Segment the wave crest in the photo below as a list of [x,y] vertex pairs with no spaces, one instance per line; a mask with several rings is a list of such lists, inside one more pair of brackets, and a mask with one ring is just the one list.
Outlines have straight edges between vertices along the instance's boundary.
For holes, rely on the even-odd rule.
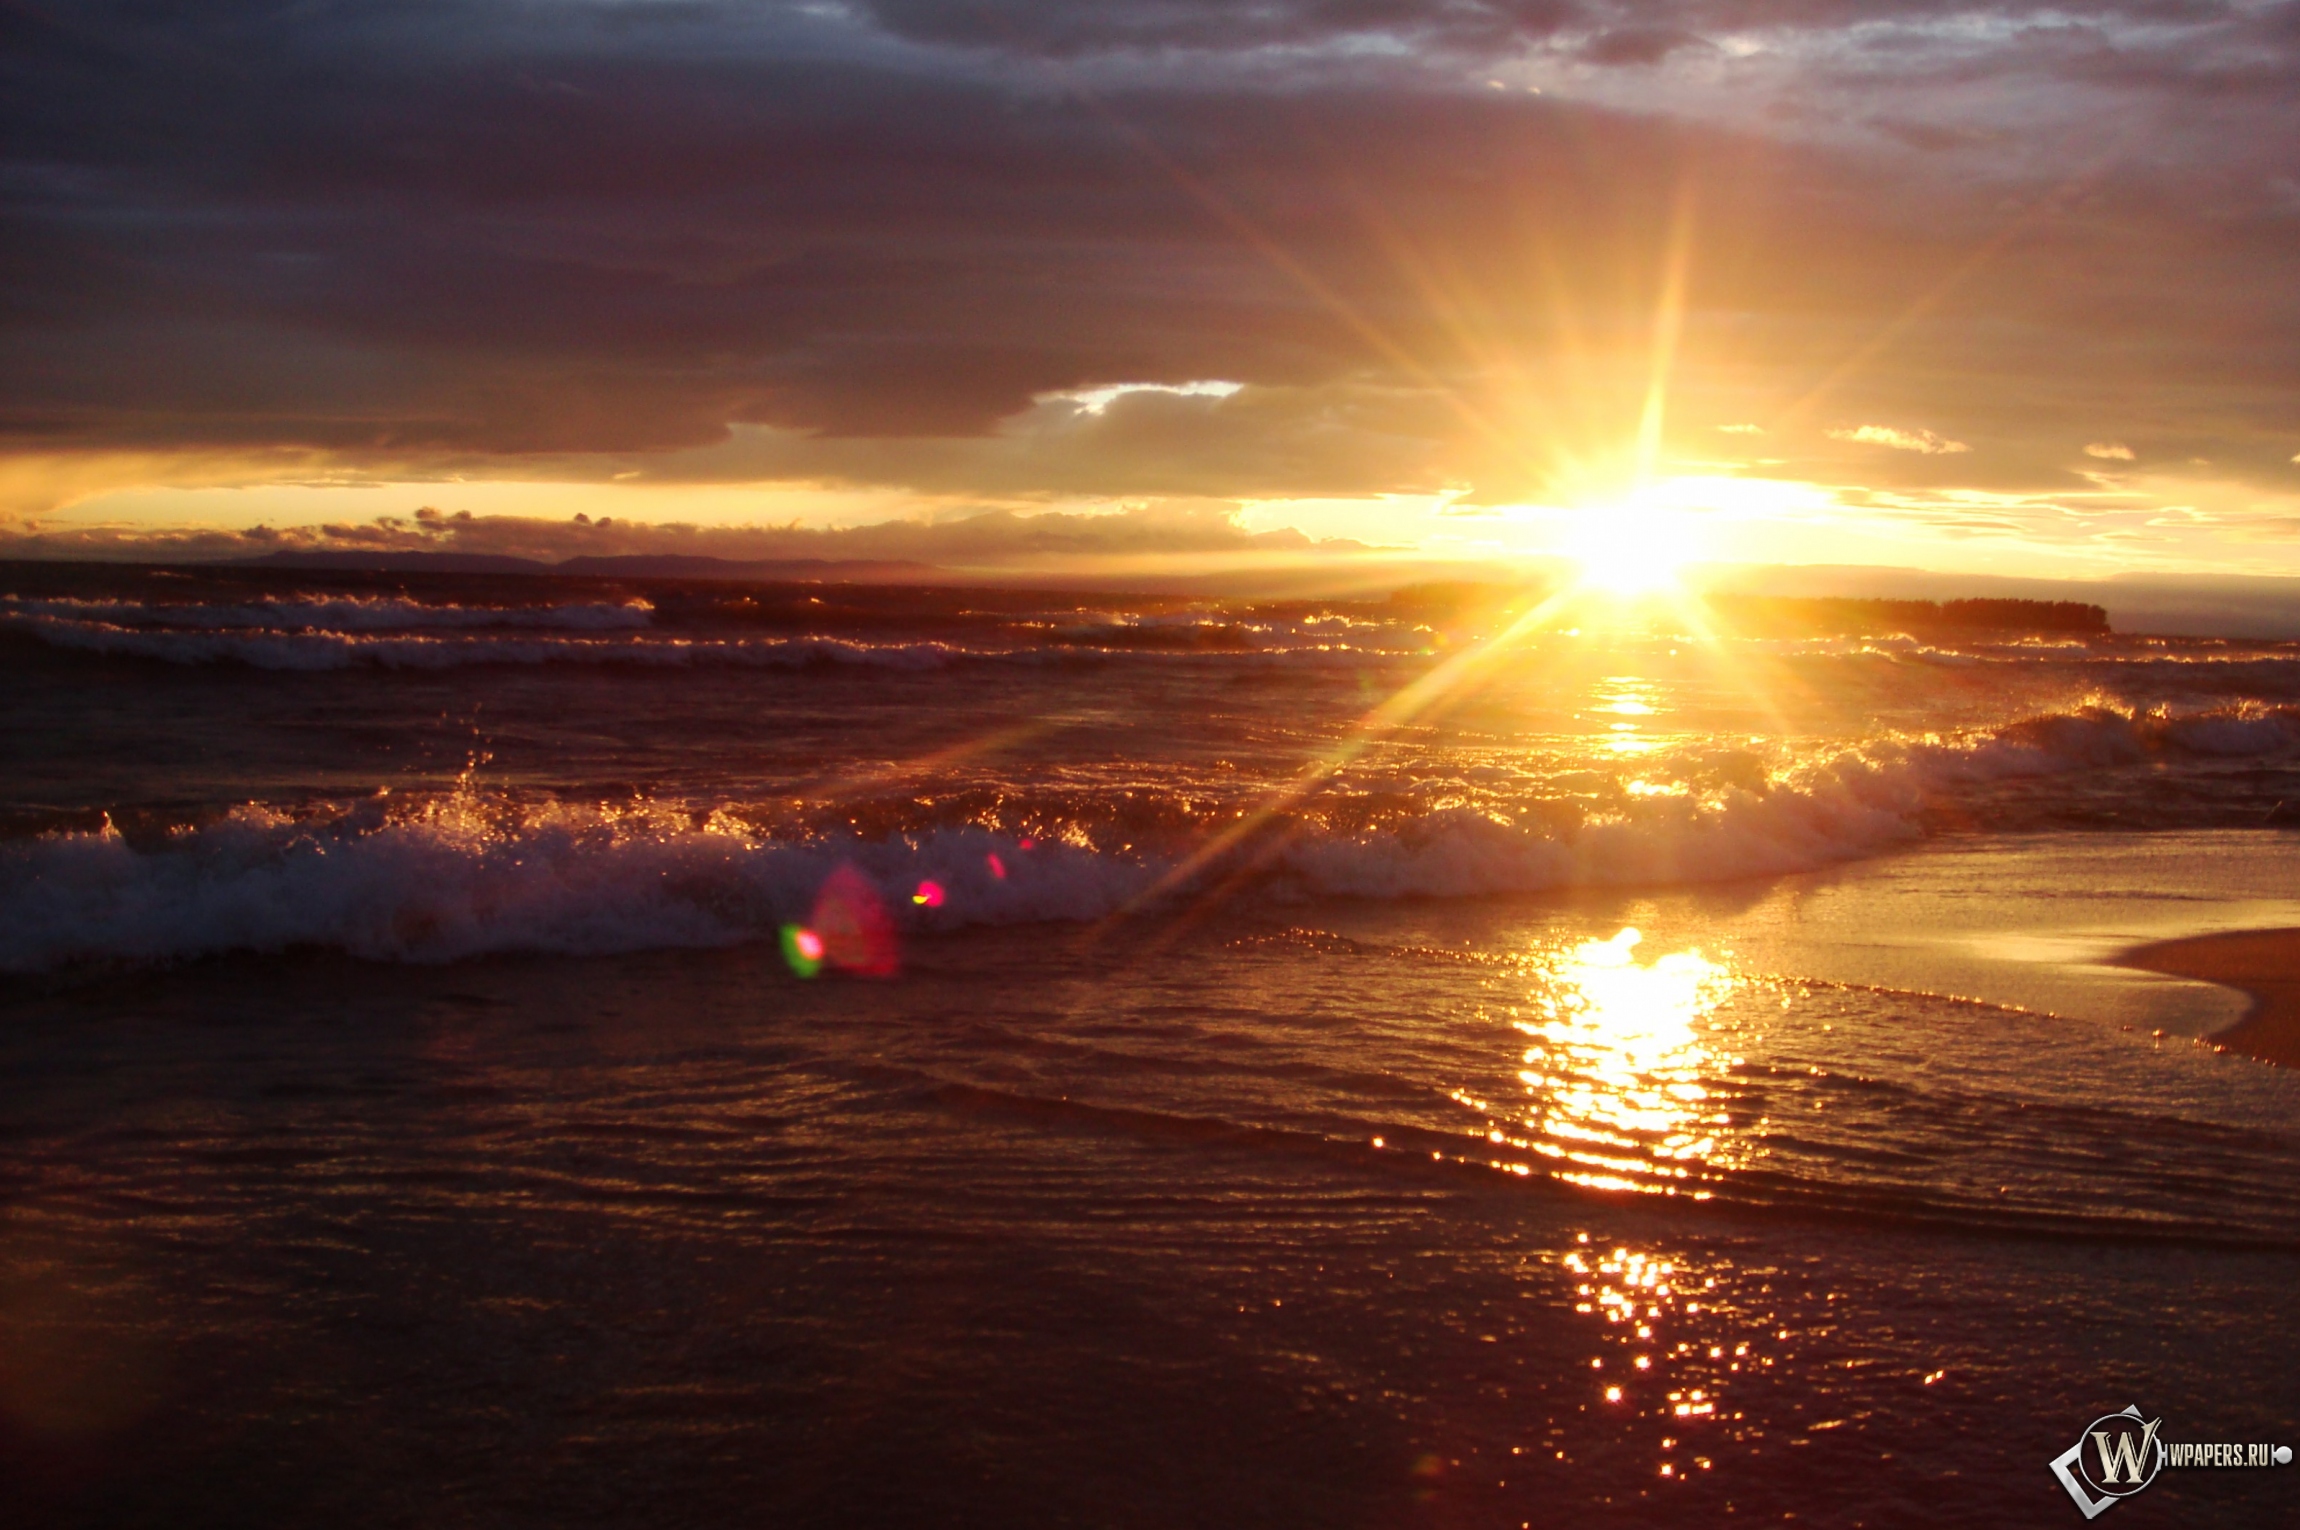
[[433,629],[536,628],[592,631],[641,629],[650,626],[655,608],[643,599],[511,605],[468,605],[451,602],[425,602],[397,596],[300,595],[262,597],[245,603],[169,602],[64,597],[32,598],[0,595],[0,612],[132,628],[167,628],[215,631],[252,629],[349,633]]
[[827,663],[908,670],[939,669],[964,652],[941,642],[875,644],[822,637],[723,640],[467,633],[448,635],[269,630],[191,631],[146,628],[12,610],[0,610],[0,630],[14,630],[61,649],[190,665],[229,661],[264,670],[318,672],[369,666],[391,669],[436,670],[480,664],[535,664],[566,662],[674,669],[713,663],[765,668],[798,668]]
[[[1104,823],[1085,802],[1058,841],[975,825],[925,826],[864,840],[850,831],[775,838],[728,811],[519,802],[470,790],[406,804],[382,796],[318,818],[253,805],[139,848],[113,829],[48,834],[0,848],[0,970],[31,973],[93,960],[152,960],[316,945],[376,959],[430,961],[503,951],[594,953],[739,943],[805,917],[823,883],[842,865],[854,865],[909,928],[1104,918],[1151,897],[1186,898],[1218,884],[1263,898],[1464,896],[1585,886],[1702,883],[1797,872],[1867,856],[1921,837],[1929,811],[1990,783],[2112,769],[2178,750],[2210,756],[2286,754],[2300,748],[2300,713],[2255,709],[2178,717],[2091,707],[1954,739],[1886,739],[1801,764],[1760,783],[1640,802],[1633,811],[1564,825],[1450,804],[1380,827],[1343,832],[1308,817],[1286,821],[1178,877],[1196,843],[1190,830],[1147,841],[1114,804]],[[938,889],[930,907],[909,900],[928,881]]]

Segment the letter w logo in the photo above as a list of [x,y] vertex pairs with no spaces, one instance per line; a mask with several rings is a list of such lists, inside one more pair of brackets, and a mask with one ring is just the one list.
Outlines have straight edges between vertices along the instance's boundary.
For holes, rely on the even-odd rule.
[[2148,1460],[2161,1419],[2147,1423],[2143,1435],[2136,1437],[2127,1431],[2120,1431],[2113,1435],[2106,1431],[2092,1431],[2100,1458],[2103,1485],[2113,1485],[2123,1482],[2138,1485],[2145,1477],[2143,1462]]

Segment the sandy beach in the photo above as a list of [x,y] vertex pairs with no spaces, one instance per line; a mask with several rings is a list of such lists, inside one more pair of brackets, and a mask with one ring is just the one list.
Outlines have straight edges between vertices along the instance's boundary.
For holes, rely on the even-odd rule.
[[2233,932],[2169,941],[2141,947],[2120,957],[2121,965],[2223,985],[2245,992],[2254,1004],[2241,1022],[2212,1038],[2218,1044],[2234,1047],[2266,1062],[2300,1067],[2300,928]]

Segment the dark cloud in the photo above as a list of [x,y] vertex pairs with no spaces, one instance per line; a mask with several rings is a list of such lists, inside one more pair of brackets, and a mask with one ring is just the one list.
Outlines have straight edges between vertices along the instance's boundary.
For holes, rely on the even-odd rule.
[[[2284,7],[2255,8],[2218,0],[2100,0],[2077,11],[2036,0],[1667,0],[866,0],[867,14],[889,33],[913,40],[1025,55],[1072,58],[1104,52],[1224,53],[1380,41],[1403,51],[1492,54],[1555,43],[1604,64],[1649,64],[1716,31],[1796,35],[1936,27],[1961,23],[1949,45],[1967,51],[1973,38],[1996,42],[2024,30],[2066,30],[2074,19],[2162,31],[2219,28],[2241,37],[2274,37],[2293,28]],[[1923,38],[1902,37],[1894,46],[1922,46]]]
[[889,31],[906,38],[1059,56],[1114,50],[1229,51],[1277,46],[1306,46],[1352,38],[1380,38],[1453,48],[1495,48],[1554,36],[1582,20],[1591,8],[1574,0],[1243,0],[977,0],[977,4],[942,0],[869,0],[869,13]]
[[[2249,474],[2288,473],[2299,383],[2300,7],[2111,2],[2083,12],[1914,0],[1260,0],[881,1],[864,8],[418,0],[351,5],[0,2],[0,440],[23,452],[311,449],[342,463],[518,462],[687,451],[683,462],[990,493],[1341,493],[1473,483],[1484,500],[1530,491],[1619,444],[1637,417],[1672,220],[1692,208],[1693,254],[1675,397],[1684,432],[1754,418],[1785,465],[1911,482],[2067,483],[2069,454],[2106,434],[2182,441]],[[1201,378],[1252,384],[1228,403],[1138,397],[1089,422],[1031,400],[1093,383]],[[1972,443],[1953,461],[1853,449],[1827,431],[1873,423]]]

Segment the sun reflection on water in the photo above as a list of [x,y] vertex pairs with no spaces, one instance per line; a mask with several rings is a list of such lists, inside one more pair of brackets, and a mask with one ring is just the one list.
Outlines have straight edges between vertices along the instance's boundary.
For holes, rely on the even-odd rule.
[[[1648,681],[1631,676],[1612,676],[1605,679],[1590,700],[1597,716],[1624,719],[1653,718],[1665,710],[1658,687]],[[1617,720],[1605,723],[1605,731],[1610,735],[1603,744],[1607,751],[1617,755],[1632,755],[1652,752],[1659,747],[1658,741],[1644,734],[1643,725],[1635,721]]]
[[1538,1042],[1526,1052],[1520,1077],[1532,1097],[1527,1147],[1553,1161],[1555,1177],[1588,1187],[1708,1197],[1699,1184],[1751,1156],[1733,1137],[1731,1117],[1715,1094],[1714,1082],[1741,1060],[1715,1051],[1703,1022],[1736,986],[1732,972],[1696,951],[1674,952],[1642,965],[1634,954],[1643,934],[1632,927],[1559,953],[1535,1002],[1541,1018],[1517,1023]]
[[[1601,1342],[1589,1365],[1604,1412],[1655,1437],[1658,1475],[1681,1478],[1709,1471],[1723,1448],[1761,1455],[1765,1430],[1746,1417],[1746,1402],[1736,1406],[1732,1393],[1794,1358],[1796,1335],[1780,1323],[1774,1282],[1782,1272],[1761,1269],[1754,1309],[1726,1266],[1727,1282],[1686,1262],[1624,1246],[1593,1245],[1585,1232],[1575,1246],[1553,1257],[1572,1286],[1575,1312],[1602,1323]],[[1821,1421],[1808,1429],[1834,1427]]]

